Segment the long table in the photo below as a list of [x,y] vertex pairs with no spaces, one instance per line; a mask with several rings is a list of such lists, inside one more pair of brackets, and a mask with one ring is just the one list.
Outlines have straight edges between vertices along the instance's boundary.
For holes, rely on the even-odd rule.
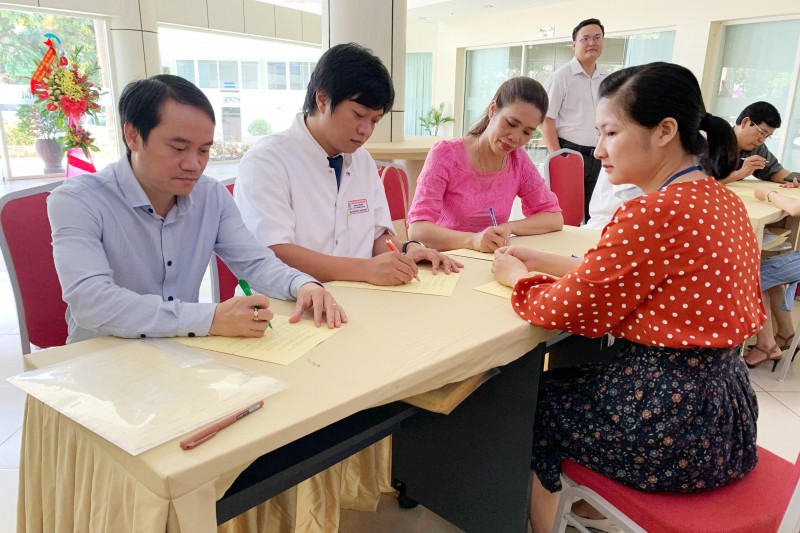
[[[452,298],[329,287],[351,319],[344,330],[287,367],[221,354],[212,355],[225,363],[264,373],[291,384],[289,389],[269,398],[265,407],[191,452],[181,451],[175,439],[135,457],[31,397],[27,399],[23,430],[17,531],[97,530],[213,532],[223,519],[267,498],[399,428],[394,445],[394,475],[405,483],[409,496],[470,531],[525,531],[528,473],[538,378],[542,368],[544,343],[558,333],[529,325],[518,318],[506,300],[472,289],[492,280],[489,262],[465,258],[466,266]],[[398,400],[455,382],[499,366],[501,370],[448,416],[427,414]],[[540,236],[514,238],[514,242],[564,254],[581,254],[596,243],[600,232],[567,227],[563,231]],[[26,368],[39,368],[123,342],[113,338],[100,338],[26,355]],[[293,303],[273,301],[272,309],[287,315]]]
[[[784,226],[791,232],[788,240],[793,248],[797,248],[799,243],[798,219],[794,217],[786,218],[789,214],[773,204],[757,200],[754,196],[753,192],[756,186],[766,183],[771,184],[777,188],[778,184],[751,177],[726,185],[743,200],[758,241],[759,247],[763,249],[763,240],[764,230],[767,225],[786,219]],[[786,188],[780,188],[780,194],[790,197],[800,199],[800,189]]]

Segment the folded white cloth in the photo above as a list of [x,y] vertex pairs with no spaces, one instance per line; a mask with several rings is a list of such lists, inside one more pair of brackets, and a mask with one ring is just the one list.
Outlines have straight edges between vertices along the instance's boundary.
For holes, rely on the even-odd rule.
[[607,518],[599,519],[591,519],[582,517],[574,513],[573,515],[579,523],[585,527],[601,532],[610,533],[624,533],[622,529],[617,526],[615,522]]

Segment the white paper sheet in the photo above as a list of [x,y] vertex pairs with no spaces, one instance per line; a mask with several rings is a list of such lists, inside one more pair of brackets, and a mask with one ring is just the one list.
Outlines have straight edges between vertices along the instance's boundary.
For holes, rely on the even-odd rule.
[[61,363],[8,378],[10,382],[34,397],[110,441],[133,456],[223,417],[288,387],[287,383],[221,363],[197,350],[164,340],[134,340],[109,349],[96,351]]

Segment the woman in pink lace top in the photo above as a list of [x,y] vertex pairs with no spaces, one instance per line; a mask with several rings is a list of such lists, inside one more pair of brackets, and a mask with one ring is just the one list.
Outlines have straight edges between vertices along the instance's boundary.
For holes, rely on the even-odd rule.
[[[548,105],[547,95],[540,83],[528,77],[515,77],[502,84],[482,117],[466,137],[440,141],[430,151],[418,180],[415,196],[408,216],[409,237],[439,249],[466,248],[489,252],[506,245],[511,234],[529,235],[561,230],[563,219],[557,199],[547,186],[523,148],[541,122]],[[513,201],[517,196],[521,197],[524,219],[509,221]],[[498,224],[495,228],[490,208]]]

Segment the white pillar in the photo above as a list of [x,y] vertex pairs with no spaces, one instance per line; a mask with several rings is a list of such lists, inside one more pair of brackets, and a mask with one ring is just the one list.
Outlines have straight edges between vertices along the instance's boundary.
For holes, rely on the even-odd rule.
[[354,42],[372,50],[385,64],[391,75],[394,84],[395,96],[394,105],[390,114],[379,122],[371,138],[375,142],[404,141],[404,91],[405,75],[407,0],[322,0],[322,41],[324,51],[336,44]]
[[121,15],[112,17],[109,26],[111,54],[114,74],[113,79],[115,97],[118,98],[122,90],[129,82],[155,75],[161,72],[158,43],[158,33],[156,7],[155,0],[122,0]]

